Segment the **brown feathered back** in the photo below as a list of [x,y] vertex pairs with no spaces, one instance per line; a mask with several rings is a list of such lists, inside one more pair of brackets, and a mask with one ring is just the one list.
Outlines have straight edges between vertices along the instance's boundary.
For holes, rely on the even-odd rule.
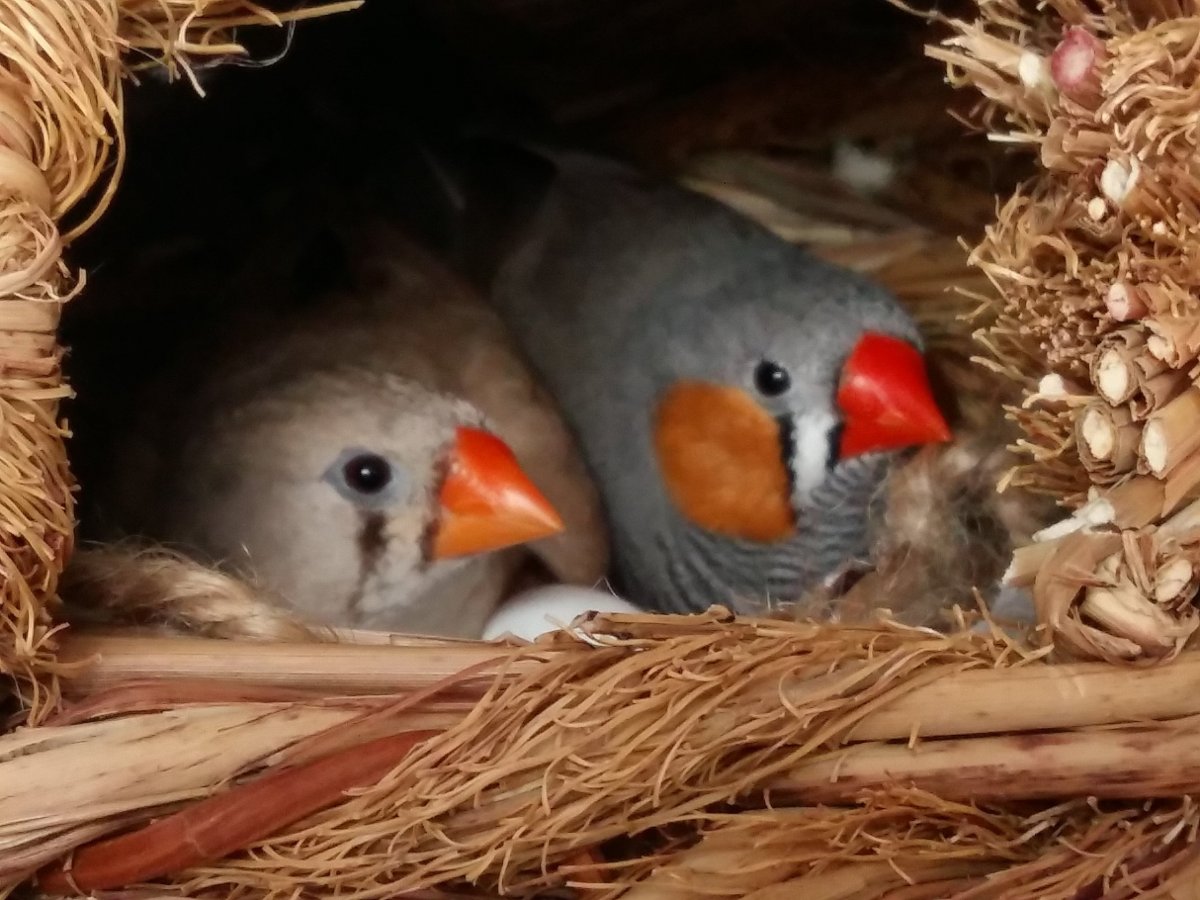
[[[552,398],[536,380],[498,317],[468,284],[399,232],[380,225],[361,234],[354,276],[362,285],[354,298],[368,318],[378,322],[377,343],[367,351],[382,356],[378,364],[467,400],[482,412],[498,435],[511,446],[519,461],[563,517],[566,531],[531,546],[553,575],[565,582],[592,585],[605,576],[609,547],[600,502],[583,459]],[[347,304],[343,316],[355,306]]]

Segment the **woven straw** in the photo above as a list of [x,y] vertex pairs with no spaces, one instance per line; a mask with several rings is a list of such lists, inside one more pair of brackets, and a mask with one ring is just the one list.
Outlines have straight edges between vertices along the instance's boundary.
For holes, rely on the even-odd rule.
[[[121,69],[159,63],[186,75],[197,57],[237,54],[230,27],[281,21],[252,3],[193,0],[17,0],[0,11],[5,80],[0,85],[0,172],[5,174],[0,400],[8,427],[0,444],[4,585],[0,670],[14,679],[32,727],[0,738],[0,837],[0,894],[33,880],[43,893],[85,893],[147,884],[159,895],[225,898],[455,896],[462,890],[525,894],[570,885],[599,897],[1043,898],[1192,896],[1199,869],[1198,656],[1190,649],[1200,568],[1200,507],[1190,506],[1189,388],[1200,344],[1191,326],[1192,269],[1183,254],[1200,219],[1200,195],[1193,189],[1194,97],[1200,10],[1173,0],[1050,0],[1039,9],[1017,0],[978,0],[979,20],[951,23],[951,38],[932,50],[959,83],[983,94],[977,121],[1003,139],[1038,151],[1045,170],[1007,203],[974,257],[993,290],[974,285],[990,364],[1025,392],[1009,412],[1025,433],[1012,481],[1046,491],[1078,511],[1015,557],[1010,579],[1032,587],[1051,647],[1019,644],[987,620],[947,635],[885,623],[856,626],[735,619],[719,608],[702,617],[597,616],[534,646],[516,647],[357,634],[314,635],[241,586],[166,557],[148,558],[130,578],[113,563],[79,571],[80,587],[130,614],[130,622],[241,640],[58,636],[52,619],[60,572],[71,550],[72,500],[56,405],[65,396],[54,335],[61,306],[83,282],[60,261],[62,244],[102,215],[121,169]],[[1095,54],[1097,72],[1056,83],[1052,57],[1063,44]],[[1084,420],[1114,424],[1122,451],[1105,454]],[[887,254],[859,265],[904,281],[908,264]],[[1099,377],[1128,362],[1130,382],[1110,401]],[[332,4],[286,14],[289,19],[353,6]],[[1151,421],[1166,437],[1146,450]]]
[[981,2],[977,21],[947,21],[952,35],[929,53],[947,65],[952,82],[984,96],[974,118],[994,139],[1036,153],[1042,171],[1004,204],[972,259],[996,286],[995,320],[980,333],[993,367],[1023,386],[1024,397],[1009,412],[1025,433],[1017,448],[1022,460],[1007,483],[1046,492],[1077,511],[1073,518],[1045,534],[1014,563],[1015,581],[1032,588],[1045,634],[1067,653],[1116,661],[1166,658],[1178,653],[1200,624],[1193,602],[1200,584],[1194,510],[1183,511],[1200,490],[1199,390],[1197,276],[1191,256],[1200,219],[1200,171],[1195,167],[1197,54],[1200,6],[1173,0],[1157,3],[1054,0],[1035,8],[1015,0]]
[[[68,641],[72,657],[102,655],[62,715],[45,727],[0,739],[0,778],[22,788],[0,799],[2,874],[13,886],[35,872],[46,891],[99,890],[150,881],[163,893],[210,897],[346,896],[363,898],[466,887],[519,894],[573,882],[601,895],[713,895],[877,897],[887,888],[930,882],[928,897],[1065,897],[1105,888],[1110,896],[1168,896],[1196,867],[1197,809],[1179,794],[1200,788],[1200,766],[1188,752],[1200,728],[1195,658],[1131,674],[1099,662],[1057,666],[997,635],[736,620],[719,608],[699,617],[595,616],[581,630],[524,649],[460,643],[295,645],[124,638]],[[55,789],[65,769],[80,774],[67,789]]]

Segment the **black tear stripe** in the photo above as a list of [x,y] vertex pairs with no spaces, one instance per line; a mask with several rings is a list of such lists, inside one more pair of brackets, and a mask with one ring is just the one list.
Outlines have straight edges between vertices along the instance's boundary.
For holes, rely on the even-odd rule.
[[827,471],[832,471],[840,461],[840,446],[845,424],[839,421],[828,431],[828,447],[826,465]]
[[360,516],[360,526],[357,536],[357,545],[359,553],[359,571],[355,587],[347,602],[347,608],[354,622],[359,619],[362,601],[368,579],[377,572],[379,564],[387,548],[386,517],[380,512],[361,511]]
[[796,526],[796,514],[790,499],[794,496],[796,487],[795,480],[794,464],[797,448],[797,441],[795,419],[790,414],[776,418],[779,431],[782,459],[788,482],[788,504],[792,519],[792,525]]
[[447,448],[439,456],[434,469],[434,475],[428,499],[430,514],[419,538],[420,551],[417,572],[426,572],[433,563],[433,552],[441,517],[439,513],[440,505],[439,497],[450,470],[450,452]]

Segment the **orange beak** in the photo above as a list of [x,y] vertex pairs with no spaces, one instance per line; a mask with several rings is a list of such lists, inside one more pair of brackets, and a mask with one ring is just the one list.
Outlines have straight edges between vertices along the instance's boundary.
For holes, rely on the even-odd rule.
[[933,397],[922,355],[913,345],[899,339],[878,333],[867,333],[860,339],[845,365],[836,400],[845,418],[838,457],[844,459],[870,452],[949,441],[951,433]]
[[432,548],[432,558],[443,559],[491,551],[539,539],[561,532],[564,526],[561,517],[525,474],[508,445],[492,434],[475,428],[459,427],[450,456],[448,471],[439,495],[440,511]]

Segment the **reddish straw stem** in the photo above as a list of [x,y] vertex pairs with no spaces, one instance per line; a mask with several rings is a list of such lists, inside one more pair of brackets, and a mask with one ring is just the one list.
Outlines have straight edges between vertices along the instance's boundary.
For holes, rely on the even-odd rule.
[[161,711],[193,704],[215,704],[260,702],[264,703],[320,701],[326,696],[315,690],[293,690],[272,686],[261,686],[190,679],[137,681],[99,692],[74,703],[70,703],[43,724],[50,726],[65,726],[115,715]]
[[1116,281],[1110,287],[1105,298],[1106,308],[1114,321],[1124,322],[1143,318],[1147,314],[1148,309],[1140,289],[1130,283],[1122,281]]
[[1106,48],[1102,41],[1082,27],[1074,26],[1067,29],[1062,39],[1053,52],[1050,62],[1051,76],[1060,93],[1088,109],[1095,109],[1100,103],[1102,96],[1100,77],[1100,68],[1106,56]]
[[179,812],[134,831],[86,845],[64,861],[43,870],[36,881],[43,892],[56,895],[85,894],[153,880],[199,865],[214,862],[279,832],[283,828],[342,799],[349,789],[373,785],[402,761],[413,748],[439,732],[415,731],[381,738],[298,766],[276,771],[199,802]]

